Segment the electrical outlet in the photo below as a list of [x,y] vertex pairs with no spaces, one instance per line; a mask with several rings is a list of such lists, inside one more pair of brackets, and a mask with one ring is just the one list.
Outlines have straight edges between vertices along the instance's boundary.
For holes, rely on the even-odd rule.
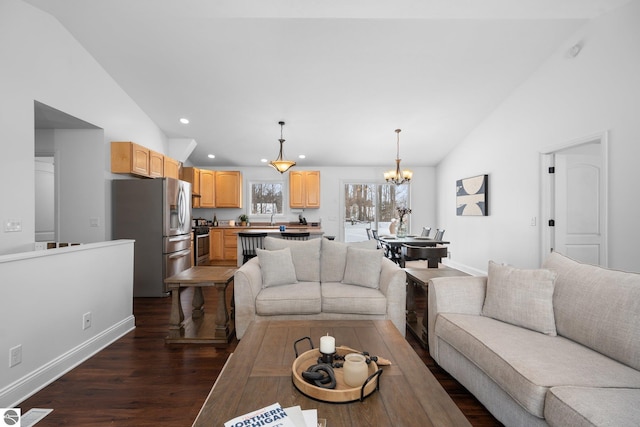
[[21,363],[22,359],[22,345],[18,345],[10,349],[10,357],[9,366],[10,368],[17,365]]
[[91,325],[92,317],[91,312],[88,312],[83,315],[83,330],[85,330],[92,326]]

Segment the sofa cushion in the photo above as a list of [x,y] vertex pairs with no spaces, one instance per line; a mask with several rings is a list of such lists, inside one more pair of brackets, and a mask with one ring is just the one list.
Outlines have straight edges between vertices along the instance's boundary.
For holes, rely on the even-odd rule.
[[295,284],[291,284],[265,288],[260,291],[256,298],[256,314],[266,316],[272,315],[315,314],[321,313],[321,303],[320,282],[300,282]]
[[557,272],[554,296],[554,305],[556,324],[558,334],[572,339],[628,365],[640,370],[640,295],[640,274],[617,271],[577,262],[554,251],[544,262],[543,267]]
[[596,426],[637,427],[640,421],[640,389],[612,388],[593,388],[565,386],[561,387],[554,387],[547,393],[544,412],[547,423],[553,427],[573,426],[578,427]]
[[354,247],[347,247],[347,251],[346,264],[342,283],[367,287],[375,289],[379,288],[380,275],[383,253],[382,251],[367,249],[362,249]]
[[270,251],[257,248],[256,251],[261,269],[263,287],[267,287],[274,286],[297,283],[296,275],[292,259],[291,253],[289,248]]
[[556,331],[553,304],[554,281],[557,273],[545,269],[529,270],[518,269],[510,266],[500,265],[489,261],[486,295],[482,311],[483,315],[549,335],[556,336]]
[[328,313],[340,313],[378,315],[382,315],[386,314],[386,307],[387,303],[386,298],[379,290],[361,286],[350,285],[338,282],[323,282],[321,286],[322,302],[322,311]]
[[316,282],[320,281],[320,253],[321,239],[315,238],[304,241],[289,240],[271,237],[265,237],[264,242],[265,250],[277,250],[285,248],[290,248],[296,275],[298,281],[309,281]]
[[449,313],[439,313],[436,319],[435,330],[436,336],[453,347],[482,370],[526,410],[537,417],[543,417],[545,395],[549,388],[560,385],[572,385],[588,387],[624,387],[636,388],[640,387],[640,372],[575,342],[560,336],[549,336],[483,316]]
[[328,240],[328,239],[322,239],[321,250],[321,282],[340,282],[343,278],[346,264],[347,248],[346,244],[341,242]]

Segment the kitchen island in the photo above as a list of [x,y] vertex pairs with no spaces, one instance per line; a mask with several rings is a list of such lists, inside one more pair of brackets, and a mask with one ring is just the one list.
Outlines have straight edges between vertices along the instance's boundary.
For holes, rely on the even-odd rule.
[[[254,227],[240,228],[236,231],[236,235],[241,232],[244,233],[267,233],[267,237],[281,238],[281,232],[278,226],[269,226],[265,227]],[[320,227],[300,226],[293,227],[288,225],[286,227],[286,231],[295,232],[309,232],[310,234],[309,238],[319,238],[323,237],[324,233]],[[237,266],[241,266],[243,261],[242,250],[242,246],[239,236],[237,238]]]

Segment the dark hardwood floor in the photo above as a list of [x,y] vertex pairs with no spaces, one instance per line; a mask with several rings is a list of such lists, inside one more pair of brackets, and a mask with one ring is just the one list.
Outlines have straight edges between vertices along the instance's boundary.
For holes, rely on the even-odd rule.
[[[20,404],[23,414],[31,408],[52,408],[53,412],[38,423],[37,427],[58,426],[190,426],[198,413],[226,360],[237,344],[237,340],[233,340],[228,348],[218,349],[204,345],[165,345],[170,307],[170,298],[134,298],[134,314],[136,318],[136,329]],[[407,331],[407,339],[418,354],[469,420],[473,426],[502,426],[469,392],[440,368],[414,338]],[[215,297],[214,290],[205,288],[205,298],[208,304],[213,304]],[[418,308],[424,307],[424,301],[417,297]]]

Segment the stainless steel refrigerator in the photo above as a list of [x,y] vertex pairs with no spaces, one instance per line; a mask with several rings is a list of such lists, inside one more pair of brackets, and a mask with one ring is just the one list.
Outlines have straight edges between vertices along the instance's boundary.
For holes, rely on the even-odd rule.
[[134,297],[155,297],[167,295],[164,279],[190,267],[192,258],[191,249],[191,185],[187,182],[171,178],[158,178],[154,179],[129,179],[112,181],[112,226],[114,239],[134,239]]

